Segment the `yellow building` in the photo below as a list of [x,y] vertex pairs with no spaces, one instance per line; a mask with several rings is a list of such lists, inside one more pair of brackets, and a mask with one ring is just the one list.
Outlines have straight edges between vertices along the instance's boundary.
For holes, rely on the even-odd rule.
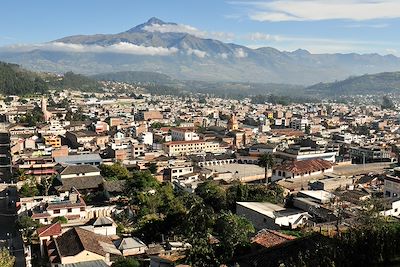
[[60,148],[61,146],[61,137],[57,136],[46,136],[44,137],[45,141],[45,144],[46,146],[50,146],[54,148]]

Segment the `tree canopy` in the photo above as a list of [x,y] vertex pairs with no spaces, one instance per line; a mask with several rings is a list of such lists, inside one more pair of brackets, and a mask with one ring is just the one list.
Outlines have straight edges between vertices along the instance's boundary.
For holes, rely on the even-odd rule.
[[101,175],[108,180],[124,180],[129,178],[129,172],[125,166],[118,162],[111,165],[102,164],[100,165]]
[[119,258],[110,266],[113,267],[139,267],[140,265],[140,264],[136,259],[130,258],[121,258],[123,257]]
[[1,62],[0,63],[0,93],[4,95],[23,95],[37,93],[44,94],[48,89],[47,83],[36,74],[32,72],[27,71],[19,67],[19,65]]
[[0,266],[5,267],[13,267],[15,263],[15,257],[9,254],[11,253],[7,250],[8,249],[4,247],[0,249]]

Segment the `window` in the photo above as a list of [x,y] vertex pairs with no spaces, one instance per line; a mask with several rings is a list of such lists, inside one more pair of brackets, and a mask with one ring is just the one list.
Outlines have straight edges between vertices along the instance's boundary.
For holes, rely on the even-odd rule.
[[82,207],[81,206],[80,211],[85,211],[85,207]]
[[59,214],[60,212],[60,210],[59,209],[55,209],[54,212],[54,214]]
[[72,211],[72,208],[68,208],[67,211],[69,213],[73,212]]

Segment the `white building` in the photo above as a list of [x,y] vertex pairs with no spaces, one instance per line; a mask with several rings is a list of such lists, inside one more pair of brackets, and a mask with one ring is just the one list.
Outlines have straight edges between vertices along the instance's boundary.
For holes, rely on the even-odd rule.
[[274,167],[272,173],[272,181],[275,181],[283,179],[288,179],[305,178],[311,176],[321,175],[327,173],[333,173],[333,164],[325,160],[319,159],[310,159],[312,160],[294,161],[283,164]]
[[279,157],[285,159],[297,160],[299,161],[304,160],[317,159],[321,159],[334,163],[336,160],[336,156],[337,152],[333,151],[327,151],[323,149],[314,149],[310,147],[293,147],[282,151],[277,151],[276,154]]
[[396,198],[400,196],[400,169],[399,167],[394,169],[392,174],[388,174],[384,179],[384,193],[385,197],[387,197]]
[[148,145],[150,145],[150,147],[153,143],[153,133],[149,132],[143,132],[142,134],[141,132],[140,138],[143,144]]
[[203,154],[208,152],[211,153],[225,153],[227,149],[220,147],[220,143],[218,142],[198,140],[196,141],[175,141],[164,143],[163,146],[164,151],[170,156],[178,156],[190,154]]
[[115,241],[114,243],[116,247],[120,250],[123,256],[132,256],[137,255],[144,254],[147,248],[147,246],[144,242],[139,239],[135,237],[127,237],[129,238],[125,238]]
[[96,234],[107,236],[114,236],[118,233],[116,232],[117,226],[117,224],[109,217],[103,216],[99,216],[92,225],[82,226],[81,228],[95,233]]
[[303,131],[305,130],[307,125],[309,125],[309,123],[308,119],[300,118],[293,118],[290,123],[291,128],[297,130]]
[[172,140],[175,141],[190,141],[199,140],[199,138],[198,134],[193,131],[192,129],[188,128],[172,128],[171,131]]
[[265,228],[270,229],[276,229],[285,228],[294,229],[303,225],[311,216],[307,212],[295,209],[288,209],[278,205],[267,202],[236,202],[236,213],[246,218],[251,221],[256,230],[260,230]]

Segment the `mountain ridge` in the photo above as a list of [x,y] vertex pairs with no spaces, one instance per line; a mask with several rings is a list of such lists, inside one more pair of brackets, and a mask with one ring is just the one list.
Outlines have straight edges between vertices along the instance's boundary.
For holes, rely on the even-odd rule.
[[56,72],[65,72],[70,71],[87,75],[111,72],[134,71],[161,72],[175,79],[186,80],[222,81],[272,83],[278,83],[310,85],[320,82],[330,82],[343,79],[353,75],[371,74],[382,72],[391,72],[400,70],[400,58],[391,55],[365,54],[350,53],[346,54],[313,54],[306,50],[300,49],[291,52],[283,51],[270,47],[265,47],[254,49],[245,46],[209,38],[195,28],[185,25],[163,21],[154,17],[145,22],[120,33],[111,34],[77,35],[69,36],[38,46],[33,49],[20,51],[16,48],[0,49],[0,60],[19,64],[31,70]]

